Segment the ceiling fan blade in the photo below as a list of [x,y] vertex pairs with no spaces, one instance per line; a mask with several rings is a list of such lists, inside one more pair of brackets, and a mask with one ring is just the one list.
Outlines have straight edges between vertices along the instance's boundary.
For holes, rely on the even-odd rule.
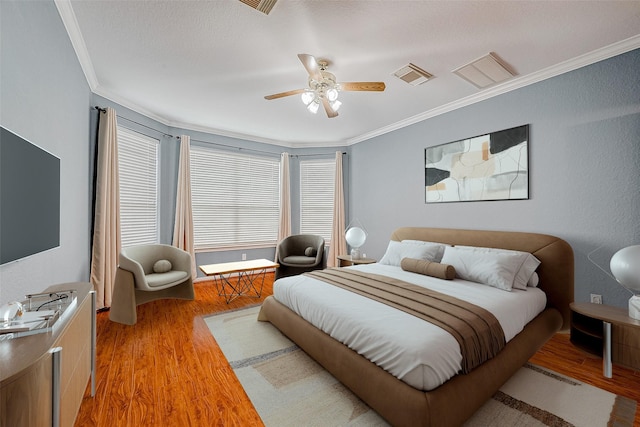
[[289,91],[266,96],[264,98],[268,100],[271,100],[280,98],[284,97],[303,93],[306,89],[298,89]]
[[322,99],[322,103],[324,107],[326,113],[328,117],[329,118],[333,118],[338,116],[338,113],[332,109],[327,99],[323,97]]
[[386,86],[384,82],[345,82],[340,84],[341,90],[346,91],[384,91]]
[[311,78],[317,81],[322,81],[322,74],[320,73],[320,69],[316,60],[314,56],[307,54],[298,54],[298,57],[307,71]]

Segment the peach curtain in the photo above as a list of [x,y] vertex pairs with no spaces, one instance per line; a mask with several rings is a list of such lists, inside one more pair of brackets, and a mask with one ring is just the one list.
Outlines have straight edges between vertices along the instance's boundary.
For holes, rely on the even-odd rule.
[[343,167],[342,163],[343,153],[339,151],[336,154],[335,180],[334,199],[333,223],[331,241],[327,261],[327,267],[334,267],[339,265],[337,256],[345,254],[347,252],[345,236],[345,213],[343,175]]
[[190,253],[192,262],[191,269],[192,278],[197,278],[195,250],[194,249],[194,239],[191,188],[190,165],[190,136],[185,135],[181,135],[180,140],[180,153],[175,213],[175,220],[173,238],[173,245]]
[[[280,168],[280,197],[279,204],[280,208],[279,217],[279,224],[277,241],[278,243],[291,234],[291,215],[290,184],[289,153],[283,152],[281,153]],[[277,259],[277,245],[276,247],[276,261]]]
[[94,226],[90,280],[97,294],[97,308],[110,307],[115,276],[121,244],[118,152],[117,129],[117,120],[115,110],[108,107],[105,112],[100,112],[98,135],[97,164],[96,169],[96,192]]

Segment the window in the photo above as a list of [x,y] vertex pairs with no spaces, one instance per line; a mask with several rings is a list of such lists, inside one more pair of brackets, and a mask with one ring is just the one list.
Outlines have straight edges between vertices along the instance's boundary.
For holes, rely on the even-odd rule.
[[157,243],[159,234],[158,219],[158,151],[159,141],[141,134],[119,126],[118,131],[118,147],[120,194],[120,216],[122,247],[140,244]]
[[212,249],[271,246],[276,245],[279,221],[279,158],[271,158],[217,150],[211,148],[191,146],[191,168],[192,202],[194,229],[194,249]]
[[300,161],[300,230],[301,234],[314,234],[323,236],[327,244],[330,242],[333,223],[334,193],[335,183],[335,159],[324,159],[320,160]]

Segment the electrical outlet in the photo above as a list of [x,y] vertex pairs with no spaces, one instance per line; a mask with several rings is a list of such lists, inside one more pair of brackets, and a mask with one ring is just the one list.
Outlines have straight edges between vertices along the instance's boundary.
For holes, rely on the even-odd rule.
[[590,294],[590,299],[591,303],[598,304],[602,304],[602,295],[596,294]]
[[245,261],[246,259],[246,253],[243,253],[242,256],[242,261]]

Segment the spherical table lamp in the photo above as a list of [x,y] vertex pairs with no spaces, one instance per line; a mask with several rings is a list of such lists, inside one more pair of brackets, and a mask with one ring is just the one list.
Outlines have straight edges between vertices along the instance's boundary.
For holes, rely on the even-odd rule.
[[348,244],[352,247],[351,252],[351,258],[356,260],[361,259],[361,256],[359,248],[363,246],[367,238],[367,234],[363,228],[357,227],[350,227],[345,234],[345,239]]
[[629,317],[640,320],[640,245],[635,245],[624,248],[615,253],[611,259],[610,264],[610,268],[613,275],[620,284],[634,294],[629,300]]
[[11,326],[12,322],[20,320],[24,312],[24,308],[21,302],[13,301],[1,306],[0,307],[0,327]]

